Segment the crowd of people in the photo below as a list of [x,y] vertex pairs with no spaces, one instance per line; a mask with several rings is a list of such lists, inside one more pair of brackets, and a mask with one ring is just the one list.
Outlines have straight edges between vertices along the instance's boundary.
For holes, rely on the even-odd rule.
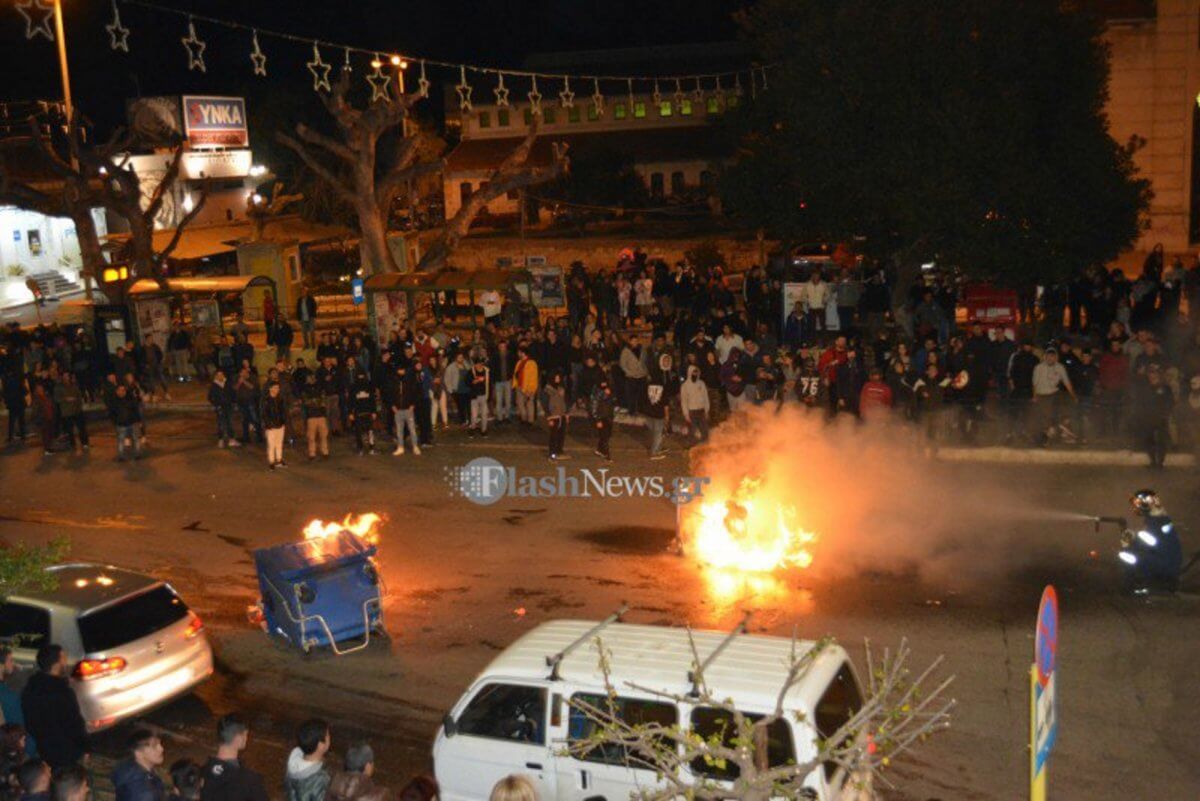
[[[615,267],[590,272],[577,262],[566,277],[565,314],[539,319],[519,295],[485,291],[479,299],[485,323],[469,331],[441,322],[383,332],[379,341],[361,329],[316,330],[316,305],[307,294],[296,305],[307,350],[292,359],[293,325],[274,308],[265,338],[277,361],[261,375],[248,327],[239,315],[229,332],[204,345],[179,322],[164,342],[129,343],[102,365],[86,336],[65,329],[10,330],[0,342],[9,442],[24,439],[27,408],[37,426],[45,453],[90,446],[84,402],[102,401],[117,437],[117,459],[138,459],[146,442],[145,407],[169,396],[172,383],[205,380],[219,447],[262,444],[270,470],[286,467],[292,447],[311,459],[330,457],[332,437],[353,438],[355,453],[421,454],[443,432],[456,427],[481,438],[497,425],[544,426],[548,458],[566,459],[566,432],[583,427],[592,432],[595,454],[607,460],[615,420],[637,420],[647,428],[649,458],[663,458],[672,435],[685,445],[706,441],[710,427],[741,408],[795,405],[826,416],[909,423],[929,441],[976,443],[985,427],[994,440],[1033,445],[1103,439],[1141,446],[1160,467],[1171,444],[1194,448],[1200,440],[1200,332],[1181,310],[1200,302],[1200,266],[1164,265],[1157,249],[1137,280],[1098,268],[1033,293],[1029,318],[1009,328],[956,325],[961,284],[954,276],[931,274],[914,284],[907,302],[893,313],[893,280],[889,270],[824,264],[749,270],[735,278],[722,269],[628,255]],[[454,298],[438,298],[441,318],[452,317]],[[784,309],[784,282],[793,284],[791,309]]]

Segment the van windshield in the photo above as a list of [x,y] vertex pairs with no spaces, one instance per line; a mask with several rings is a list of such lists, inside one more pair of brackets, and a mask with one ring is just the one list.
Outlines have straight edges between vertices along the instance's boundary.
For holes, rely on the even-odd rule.
[[185,618],[189,612],[186,605],[167,585],[161,585],[151,590],[79,618],[78,623],[85,653],[102,652],[151,635]]

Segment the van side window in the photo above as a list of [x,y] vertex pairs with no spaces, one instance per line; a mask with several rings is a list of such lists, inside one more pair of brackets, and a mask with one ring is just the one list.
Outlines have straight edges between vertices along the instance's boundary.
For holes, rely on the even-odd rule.
[[[718,735],[724,745],[732,747],[734,739],[739,736],[735,721],[727,710],[705,707],[697,707],[692,711],[691,720],[693,732],[706,740]],[[790,728],[785,719],[778,719],[767,727],[767,749],[768,767],[776,767],[795,763],[796,757]],[[700,757],[691,763],[693,772],[715,779],[736,780],[741,773],[736,765],[728,763],[723,767],[708,763]],[[766,716],[761,714],[743,713],[746,720],[751,723],[756,722]]]
[[[585,750],[576,750],[576,745],[594,734],[600,726],[575,705],[581,703],[606,713],[608,709],[606,695],[579,693],[572,696],[569,712],[568,741],[572,756],[579,760],[654,769],[630,756],[625,748],[613,744],[595,745]],[[633,726],[655,724],[665,727],[677,725],[679,712],[673,703],[618,697],[614,700],[616,715],[621,721]]]
[[[860,710],[862,706],[861,693],[847,663],[843,663],[829,686],[817,702],[814,714],[816,728],[820,737],[827,738],[831,736]],[[837,767],[833,762],[826,762],[824,767],[827,779],[831,778]]]
[[0,605],[0,641],[15,648],[26,648],[35,650],[48,641],[50,634],[50,620],[47,610],[24,604],[10,602]]
[[488,684],[483,687],[470,702],[457,721],[458,733],[462,734],[527,743],[545,744],[546,690],[542,688],[503,684]]

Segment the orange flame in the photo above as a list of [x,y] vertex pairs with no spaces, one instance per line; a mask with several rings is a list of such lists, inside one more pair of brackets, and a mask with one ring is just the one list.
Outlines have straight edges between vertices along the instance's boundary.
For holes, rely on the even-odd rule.
[[685,547],[702,563],[710,567],[755,573],[762,573],[789,567],[808,568],[814,559],[811,549],[817,535],[800,528],[796,521],[797,513],[795,507],[766,493],[760,480],[746,476],[729,497],[708,500],[700,505],[699,512],[682,533]]
[[379,545],[379,526],[385,520],[382,516],[373,512],[360,515],[347,514],[341,522],[334,521],[326,522],[319,519],[313,519],[303,528],[303,533],[306,540],[316,540],[334,536],[342,530],[346,530],[359,537],[369,544],[374,545]]

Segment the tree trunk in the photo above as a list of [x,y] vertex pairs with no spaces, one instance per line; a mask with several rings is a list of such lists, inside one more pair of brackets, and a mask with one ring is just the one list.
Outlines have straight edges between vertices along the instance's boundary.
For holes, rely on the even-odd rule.
[[386,228],[371,200],[360,196],[360,200],[356,203],[359,218],[361,238],[360,245],[360,254],[365,274],[370,275],[388,272],[397,272],[398,268],[388,246]]
[[153,231],[152,222],[145,219],[141,214],[131,214],[126,218],[129,224],[131,233],[129,256],[131,279],[148,278],[157,281],[165,290],[166,286],[166,279],[156,267],[157,262],[155,256],[153,245]]
[[93,287],[101,274],[105,263],[94,220],[91,210],[86,204],[76,203],[71,206],[71,216],[75,225],[82,263],[82,275],[84,283],[87,301],[93,301]]

